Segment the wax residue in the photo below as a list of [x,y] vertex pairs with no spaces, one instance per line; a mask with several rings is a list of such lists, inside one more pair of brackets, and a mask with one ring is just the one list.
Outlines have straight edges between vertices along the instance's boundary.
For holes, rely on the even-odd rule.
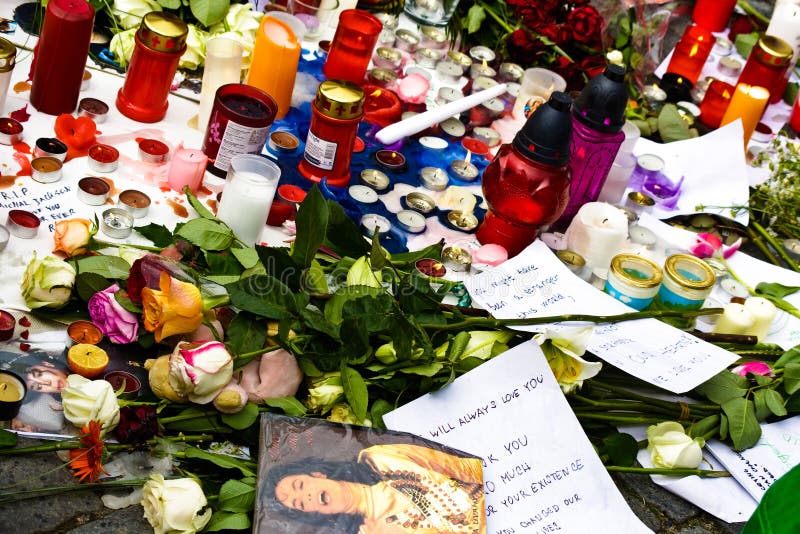
[[167,203],[172,209],[174,214],[179,217],[184,218],[188,218],[188,212],[187,208],[175,201],[167,198]]
[[109,185],[109,197],[115,196],[118,192],[118,191],[115,186],[115,184],[113,180],[107,177],[100,177],[101,179]]
[[30,82],[25,81],[21,81],[14,84],[13,89],[17,94],[27,91],[30,91],[31,87],[31,86]]
[[15,183],[17,177],[14,175],[9,176],[0,176],[0,189],[6,189],[12,187]]

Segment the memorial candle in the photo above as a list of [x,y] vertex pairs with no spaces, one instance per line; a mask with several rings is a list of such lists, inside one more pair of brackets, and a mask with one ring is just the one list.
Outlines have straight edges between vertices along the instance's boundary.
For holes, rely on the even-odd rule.
[[15,418],[18,414],[26,393],[26,386],[24,381],[14,373],[4,370],[0,370],[0,420],[5,421],[9,421]]
[[184,149],[181,145],[175,151],[170,166],[167,177],[167,181],[170,187],[176,191],[182,191],[184,186],[188,186],[193,193],[196,193],[200,186],[204,175],[208,158],[201,150]]
[[746,148],[758,122],[766,107],[769,99],[769,92],[765,88],[758,86],[752,86],[745,84],[739,84],[736,87],[727,110],[724,115],[721,122],[722,127],[738,119],[741,119],[744,132],[744,148]]
[[720,32],[726,28],[737,2],[736,0],[698,0],[695,5],[692,15],[692,20],[697,24],[713,32]]
[[393,91],[368,84],[362,85],[365,93],[363,120],[380,126],[385,127],[400,120],[402,109],[401,103],[397,95]]
[[237,83],[241,82],[242,59],[243,49],[241,44],[233,39],[219,36],[209,39],[206,43],[206,53],[201,90],[197,126],[199,130],[205,131],[209,118],[216,91],[220,86],[230,83]]

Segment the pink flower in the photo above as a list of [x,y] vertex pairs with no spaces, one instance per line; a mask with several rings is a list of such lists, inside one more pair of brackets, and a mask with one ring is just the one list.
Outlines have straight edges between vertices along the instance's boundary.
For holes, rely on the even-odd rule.
[[753,361],[738,366],[732,369],[731,372],[741,376],[745,376],[748,374],[759,375],[771,377],[773,374],[771,367],[766,363],[759,361]]
[[181,395],[187,396],[190,401],[200,404],[206,404],[212,401],[224,386],[230,382],[233,371],[233,359],[223,343],[215,341],[200,341],[196,342],[179,342],[170,356],[169,363],[169,382],[173,389]]
[[739,248],[742,242],[741,237],[732,245],[728,247],[724,246],[721,239],[717,235],[709,233],[698,233],[694,244],[688,248],[690,253],[699,258],[722,257],[724,260],[730,258]]
[[131,343],[137,339],[138,329],[138,319],[136,315],[122,307],[115,299],[115,293],[121,289],[115,284],[102,291],[96,293],[88,300],[88,310],[93,323],[99,327],[103,333],[113,343],[122,344]]

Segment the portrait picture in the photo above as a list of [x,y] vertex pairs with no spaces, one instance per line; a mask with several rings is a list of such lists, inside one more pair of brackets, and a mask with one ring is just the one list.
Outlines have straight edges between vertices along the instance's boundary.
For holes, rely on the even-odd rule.
[[389,533],[437,533],[478,534],[486,531],[481,459],[410,434],[332,423],[322,420],[263,414],[261,423],[258,491],[254,519],[254,532],[259,534],[276,533],[310,534],[319,532],[372,534]]

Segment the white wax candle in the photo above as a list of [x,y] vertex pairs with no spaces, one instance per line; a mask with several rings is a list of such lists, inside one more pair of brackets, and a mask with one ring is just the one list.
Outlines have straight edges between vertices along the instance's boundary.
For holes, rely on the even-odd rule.
[[713,329],[713,333],[749,335],[752,329],[755,320],[752,314],[746,309],[744,305],[736,303],[731,303],[725,306],[724,311],[717,321]]
[[507,89],[507,84],[498,84],[498,85],[449,103],[443,106],[426,111],[410,118],[388,126],[375,134],[375,138],[382,144],[387,145],[412,135],[482,103],[490,99],[502,95]]
[[217,217],[229,225],[236,235],[246,243],[256,243],[265,225],[280,176],[280,168],[269,160],[256,155],[238,155],[232,158],[227,180],[218,206]]
[[777,309],[775,305],[767,299],[760,297],[750,297],[745,302],[744,306],[749,313],[753,316],[754,321],[752,327],[748,330],[748,334],[757,336],[759,342],[763,342],[767,336],[773,320],[777,313]]
[[621,251],[627,238],[628,222],[626,215],[620,210],[610,204],[599,202],[591,202],[582,206],[565,233],[567,248],[583,256],[589,267],[605,270],[609,267],[612,257]]

